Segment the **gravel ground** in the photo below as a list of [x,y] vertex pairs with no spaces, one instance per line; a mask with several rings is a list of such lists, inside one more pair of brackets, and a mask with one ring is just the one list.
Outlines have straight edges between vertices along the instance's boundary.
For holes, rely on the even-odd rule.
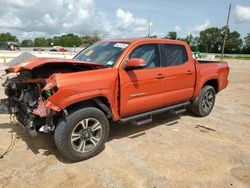
[[31,59],[36,58],[36,56],[28,52],[25,52],[23,53],[18,56],[14,58],[10,61],[8,63],[9,66],[11,66],[22,63],[22,62],[27,61]]
[[[78,163],[69,163],[63,160],[57,150],[51,135],[41,135],[35,138],[29,137],[22,128],[10,122],[9,116],[0,115],[0,154],[4,153],[11,143],[10,151],[0,160],[0,187],[100,187],[169,187],[218,187],[222,188],[235,187],[250,187],[250,73],[250,61],[234,61],[229,63],[231,68],[229,87],[217,95],[216,104],[212,113],[207,118],[200,118],[194,117],[189,114],[183,114],[179,116],[168,114],[162,114],[155,117],[152,123],[142,126],[136,127],[130,124],[112,126],[109,140],[106,144],[104,151],[94,158]],[[4,97],[2,89],[0,96]]]

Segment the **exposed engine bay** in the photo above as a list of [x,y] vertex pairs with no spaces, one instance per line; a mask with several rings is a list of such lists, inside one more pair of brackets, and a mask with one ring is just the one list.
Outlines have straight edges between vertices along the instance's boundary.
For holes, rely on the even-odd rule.
[[24,69],[19,72],[13,73],[12,75],[8,75],[11,71],[7,69],[6,71],[8,76],[2,86],[5,88],[5,93],[8,98],[6,99],[2,99],[0,105],[0,113],[14,114],[18,122],[24,126],[28,133],[32,136],[36,136],[38,131],[45,132],[47,133],[53,131],[58,120],[62,112],[57,112],[45,107],[44,102],[52,95],[57,92],[57,87],[52,88],[48,87],[48,78],[52,75],[56,73],[66,73],[84,71],[91,70],[98,67],[89,65],[76,63],[71,63],[64,62],[60,63],[52,63],[44,64],[41,66],[36,67],[31,70]]

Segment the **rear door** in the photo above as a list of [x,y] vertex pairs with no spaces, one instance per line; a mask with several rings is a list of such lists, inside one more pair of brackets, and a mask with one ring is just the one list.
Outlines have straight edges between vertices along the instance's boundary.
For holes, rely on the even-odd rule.
[[171,44],[161,44],[161,52],[163,61],[162,62],[162,69],[164,69],[164,73],[166,76],[166,88],[164,100],[166,105],[174,104],[180,102],[188,100],[193,96],[195,86],[196,72],[194,63],[192,55],[188,55],[185,45],[175,44]]
[[[142,58],[146,61],[147,65],[144,69],[127,71],[123,69],[120,69],[120,112],[122,117],[139,113],[147,111],[158,108],[164,105],[165,79],[164,71],[160,66],[160,53],[158,44],[141,44],[143,45],[138,45],[131,50],[128,55],[125,59],[127,60],[131,58]],[[124,67],[127,61],[123,62],[123,67]]]

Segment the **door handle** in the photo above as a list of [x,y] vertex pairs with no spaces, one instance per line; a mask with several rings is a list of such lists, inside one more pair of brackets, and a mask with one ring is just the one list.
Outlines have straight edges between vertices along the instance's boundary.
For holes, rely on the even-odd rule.
[[191,75],[193,73],[192,70],[188,70],[187,69],[186,74]]
[[157,79],[163,79],[165,76],[163,74],[159,74],[154,77]]

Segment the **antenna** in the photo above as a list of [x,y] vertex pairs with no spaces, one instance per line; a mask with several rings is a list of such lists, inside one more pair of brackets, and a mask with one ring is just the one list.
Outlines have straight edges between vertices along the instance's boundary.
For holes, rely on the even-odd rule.
[[231,8],[231,4],[229,5],[229,9],[228,13],[226,26],[224,35],[223,48],[222,46],[221,60],[223,59],[225,46],[227,38],[228,27],[230,16]]

